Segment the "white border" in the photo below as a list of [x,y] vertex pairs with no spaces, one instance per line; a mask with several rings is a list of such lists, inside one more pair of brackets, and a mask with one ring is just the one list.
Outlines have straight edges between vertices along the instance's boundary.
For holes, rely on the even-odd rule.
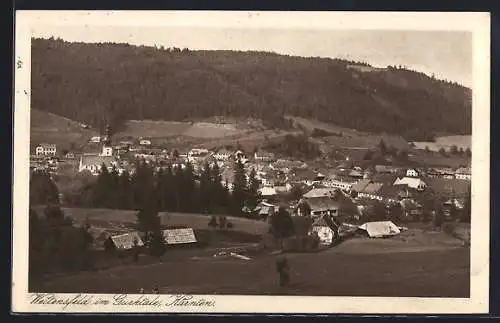
[[[130,12],[80,11],[17,11],[16,16],[15,57],[23,62],[22,68],[16,68],[15,77],[13,223],[13,256],[12,311],[19,312],[193,312],[301,313],[391,313],[395,314],[416,313],[444,314],[455,313],[487,313],[489,305],[489,186],[490,64],[490,13],[445,13],[333,12],[245,12],[185,11],[181,12],[139,11]],[[206,299],[215,300],[216,307],[195,307],[189,308],[159,307],[95,306],[83,306],[73,305],[64,311],[61,306],[43,305],[30,305],[27,290],[28,256],[28,185],[29,179],[30,87],[31,33],[37,25],[75,26],[86,25],[144,26],[194,26],[240,28],[346,29],[415,30],[446,30],[469,31],[473,33],[473,108],[472,171],[473,175],[472,188],[471,278],[470,299],[434,298],[341,297],[269,296],[202,296]],[[99,295],[109,299],[111,295]]]

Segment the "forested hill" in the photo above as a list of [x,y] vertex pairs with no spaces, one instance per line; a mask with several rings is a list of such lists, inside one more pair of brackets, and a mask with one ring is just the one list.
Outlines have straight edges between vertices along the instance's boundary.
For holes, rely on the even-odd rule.
[[421,139],[435,132],[461,134],[469,134],[471,130],[471,90],[454,83],[434,79],[423,74],[398,67],[382,69],[372,68],[367,64],[334,59],[296,57],[260,52],[214,51],[196,51],[105,43],[95,44],[73,43],[52,39],[32,39],[32,107],[98,126],[104,122],[111,122],[117,126],[127,119],[153,119],[176,120],[217,116],[251,117],[279,121],[283,115],[292,115],[315,119],[365,131],[396,133],[411,139]]

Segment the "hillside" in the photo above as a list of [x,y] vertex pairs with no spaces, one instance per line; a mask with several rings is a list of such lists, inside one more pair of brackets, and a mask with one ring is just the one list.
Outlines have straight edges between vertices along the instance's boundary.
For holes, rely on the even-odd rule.
[[36,109],[31,109],[30,118],[30,144],[32,148],[37,145],[44,142],[57,144],[60,149],[73,149],[89,140],[92,136],[98,133],[92,129],[84,129],[79,123],[67,118],[61,116]]
[[412,141],[426,140],[436,132],[452,134],[469,134],[471,130],[471,90],[458,85],[430,78],[423,74],[399,68],[374,69],[365,64],[325,58],[304,58],[257,52],[173,50],[123,44],[97,44],[71,43],[60,40],[34,39],[32,43],[32,108],[51,112],[98,127],[109,121],[118,129],[127,120],[171,120],[175,121],[216,116],[247,117],[264,120],[270,127],[287,128],[283,116],[288,115],[317,120],[363,131],[399,134]]

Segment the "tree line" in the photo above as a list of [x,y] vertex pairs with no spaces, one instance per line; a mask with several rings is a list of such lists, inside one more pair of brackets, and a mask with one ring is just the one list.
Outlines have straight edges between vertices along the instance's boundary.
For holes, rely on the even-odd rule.
[[[211,166],[205,163],[198,175],[190,162],[183,166],[167,166],[163,168],[156,169],[148,164],[143,160],[137,160],[132,174],[124,170],[120,175],[115,167],[110,171],[103,165],[100,172],[95,181],[81,188],[79,192],[65,198],[65,203],[72,206],[83,207],[136,210],[153,208],[158,211],[204,213],[211,214],[215,213],[242,216],[242,210],[244,206],[253,210],[261,199],[259,190],[260,182],[256,177],[256,172],[253,168],[247,177],[243,163],[235,162],[232,183],[223,183],[219,166],[215,163]],[[42,204],[54,201],[58,194],[57,188],[48,175],[43,173],[34,173],[31,178],[33,192],[30,196],[30,201],[35,204]]]

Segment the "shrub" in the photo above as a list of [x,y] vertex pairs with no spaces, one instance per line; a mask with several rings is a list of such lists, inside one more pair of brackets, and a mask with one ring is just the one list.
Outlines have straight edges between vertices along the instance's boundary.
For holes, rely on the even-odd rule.
[[232,222],[227,222],[226,228],[230,229],[234,228],[234,226]]

